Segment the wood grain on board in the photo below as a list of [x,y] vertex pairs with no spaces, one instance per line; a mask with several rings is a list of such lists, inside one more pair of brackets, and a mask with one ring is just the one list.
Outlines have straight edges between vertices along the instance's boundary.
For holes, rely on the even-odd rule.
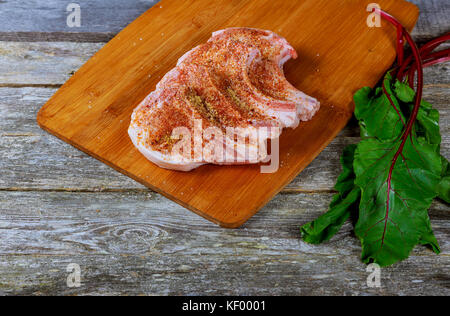
[[[360,1],[301,1],[278,2],[268,1],[217,1],[211,6],[208,1],[186,1],[164,0],[132,23],[85,64],[52,98],[39,113],[38,122],[46,130],[156,191],[223,227],[239,227],[291,181],[319,154],[346,125],[352,113],[352,95],[360,86],[374,85],[395,58],[395,30],[387,28],[369,28],[366,23],[368,2]],[[303,123],[298,129],[285,131],[281,138],[280,153],[281,167],[275,174],[261,174],[259,166],[205,166],[188,173],[176,172],[162,169],[149,162],[134,148],[127,135],[130,115],[139,102],[152,90],[160,79],[186,51],[208,39],[213,31],[232,26],[242,26],[270,29],[287,38],[299,52],[300,60],[289,63],[286,68],[286,76],[298,88],[320,100],[323,106],[311,122]],[[412,4],[402,1],[387,0],[379,2],[385,10],[398,17],[405,26],[411,29],[418,18],[418,9]]]

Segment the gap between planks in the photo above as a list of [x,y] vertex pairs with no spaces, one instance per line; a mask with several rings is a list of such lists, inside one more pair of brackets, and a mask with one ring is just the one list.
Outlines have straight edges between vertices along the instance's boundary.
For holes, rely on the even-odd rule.
[[[63,192],[70,193],[139,193],[158,193],[148,188],[141,188],[143,189],[135,188],[118,189],[112,188],[84,189],[72,188],[41,189],[37,188],[15,187],[8,187],[4,188],[0,188],[0,192],[34,192],[57,193]],[[301,193],[306,194],[333,194],[338,192],[335,190],[326,189],[308,190],[300,188],[285,188],[278,194],[297,194]]]
[[0,42],[65,42],[88,43],[99,43],[108,42],[115,37],[118,33],[109,32],[105,33],[74,32],[0,32]]
[[[41,84],[19,83],[0,83],[0,88],[40,88],[57,89],[61,88],[64,84],[49,84],[45,83]],[[425,84],[423,89],[430,88],[450,88],[450,84]]]
[[[53,33],[37,32],[0,32],[0,42],[45,42],[78,43],[107,43],[115,37],[119,33],[85,33],[57,32]],[[417,35],[413,36],[418,45],[424,44],[436,37],[444,34],[434,35]]]
[[44,83],[40,84],[20,83],[0,83],[0,88],[41,88],[58,89],[62,87],[64,85],[62,84],[52,84]]

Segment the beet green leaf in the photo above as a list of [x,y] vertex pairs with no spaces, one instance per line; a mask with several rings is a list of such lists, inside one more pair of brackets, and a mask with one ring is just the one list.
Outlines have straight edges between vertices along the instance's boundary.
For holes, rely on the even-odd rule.
[[[359,217],[355,230],[356,235],[360,238],[363,250],[362,258],[365,263],[375,262],[383,266],[389,265],[407,258],[411,250],[423,240],[429,240],[430,228],[428,214],[428,210],[433,200],[437,195],[437,187],[441,179],[442,166],[440,156],[436,154],[435,145],[431,145],[412,137],[406,142],[401,156],[395,164],[390,174],[393,158],[400,146],[401,139],[388,142],[381,142],[376,139],[363,140],[358,146],[354,162],[356,177],[356,183],[361,189],[362,193],[359,209]],[[437,244],[432,244],[432,248],[438,248]]]
[[301,234],[303,239],[307,242],[313,244],[319,244],[332,238],[337,233],[348,218],[357,212],[360,198],[360,188],[354,185],[355,175],[353,169],[353,163],[356,145],[351,145],[344,149],[344,153],[341,157],[341,161],[344,170],[339,177],[335,188],[338,192],[334,197],[330,205],[330,210],[316,220],[301,227]]
[[356,219],[355,234],[360,239],[362,247],[362,260],[366,263],[374,262],[384,266],[390,265],[407,258],[414,247],[419,244],[430,246],[436,253],[440,252],[438,243],[433,233],[428,214],[432,201],[438,197],[449,203],[450,199],[450,169],[448,161],[440,155],[441,136],[439,129],[439,113],[428,103],[423,100],[411,132],[406,136],[405,129],[414,106],[415,92],[410,87],[387,74],[380,87],[375,89],[363,88],[354,95],[355,113],[361,129],[361,140],[359,144],[347,147],[341,159],[343,170],[335,187],[338,192],[334,197],[330,205],[329,211],[316,220],[301,227],[301,235],[306,242],[317,244],[331,239],[351,215]]

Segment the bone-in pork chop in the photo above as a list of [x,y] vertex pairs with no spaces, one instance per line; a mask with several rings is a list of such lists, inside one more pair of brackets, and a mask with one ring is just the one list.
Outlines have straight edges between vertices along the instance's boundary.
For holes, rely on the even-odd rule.
[[269,31],[245,28],[232,28],[213,33],[212,37],[208,42],[193,49],[180,58],[176,67],[164,76],[155,89],[134,111],[129,129],[129,135],[134,144],[146,158],[163,168],[185,171],[189,171],[205,164],[245,164],[263,162],[267,157],[267,140],[279,137],[283,128],[296,128],[300,122],[310,120],[318,110],[320,106],[319,102],[298,90],[287,81],[283,72],[283,64],[291,58],[297,58],[297,53],[285,39]]

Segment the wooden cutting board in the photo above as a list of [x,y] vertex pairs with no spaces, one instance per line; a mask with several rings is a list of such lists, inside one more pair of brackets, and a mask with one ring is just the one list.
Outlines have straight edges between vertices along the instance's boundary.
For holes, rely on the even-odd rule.
[[[384,21],[381,28],[369,28],[366,23],[368,13],[365,8],[373,1],[355,0],[163,0],[127,27],[85,64],[47,103],[38,114],[38,122],[42,128],[119,171],[200,215],[224,227],[235,228],[243,224],[298,175],[332,140],[346,125],[353,112],[352,94],[362,86],[374,86],[395,59],[395,29]],[[312,121],[303,124],[295,130],[286,130],[280,140],[280,169],[274,174],[261,174],[259,165],[247,166],[205,166],[188,173],[164,170],[146,160],[133,146],[127,134],[131,112],[154,88],[163,75],[175,66],[178,59],[187,51],[208,40],[212,32],[223,28],[244,26],[272,30],[287,39],[299,53],[299,59],[288,62],[285,68],[287,78],[299,89],[321,101],[321,109]],[[404,0],[377,0],[382,8],[396,17],[411,30],[418,18],[418,8]]]

